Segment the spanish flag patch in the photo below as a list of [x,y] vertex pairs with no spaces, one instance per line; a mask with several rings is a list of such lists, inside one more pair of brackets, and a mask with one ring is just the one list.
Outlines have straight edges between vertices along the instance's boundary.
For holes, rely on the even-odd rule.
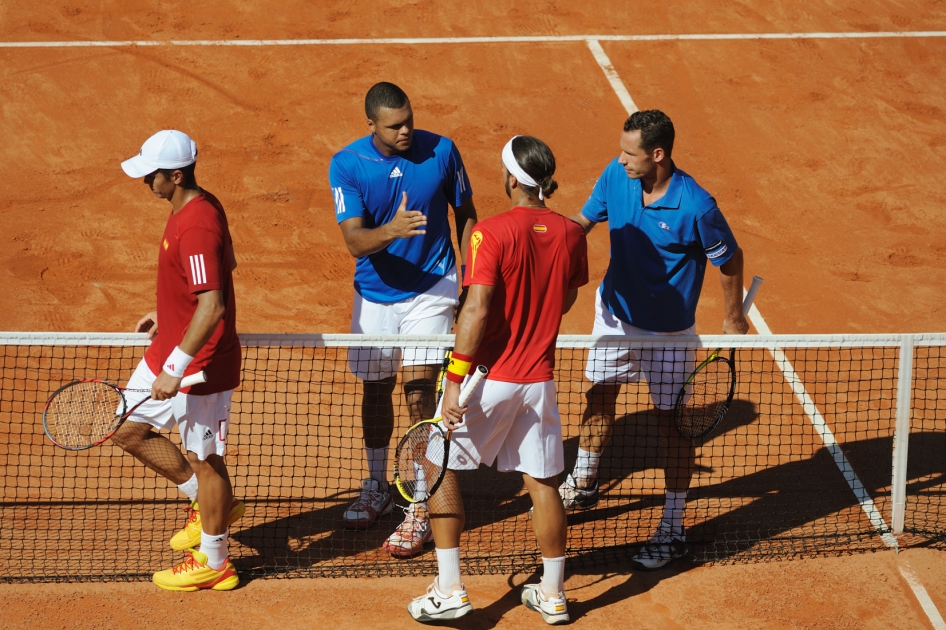
[[167,250],[169,246],[169,244],[167,240],[165,239],[163,242],[164,249]]
[[533,230],[538,233],[543,233],[547,231],[547,227],[544,225],[540,224],[536,224],[534,225],[533,226]]

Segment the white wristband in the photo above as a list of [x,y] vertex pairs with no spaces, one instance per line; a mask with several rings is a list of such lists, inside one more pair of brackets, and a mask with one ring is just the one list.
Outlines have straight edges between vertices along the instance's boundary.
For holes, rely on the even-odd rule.
[[179,347],[175,347],[163,366],[163,370],[170,375],[178,378],[182,378],[186,369],[194,358],[182,351]]

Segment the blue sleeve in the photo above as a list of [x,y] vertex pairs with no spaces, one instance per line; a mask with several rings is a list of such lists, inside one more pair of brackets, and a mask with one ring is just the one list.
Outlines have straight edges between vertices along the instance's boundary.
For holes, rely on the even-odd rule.
[[464,202],[472,197],[472,191],[461,155],[455,143],[451,142],[450,153],[447,162],[447,171],[445,179],[446,193],[447,198],[454,208],[461,206]]
[[594,223],[600,223],[608,220],[607,196],[607,180],[608,168],[606,167],[604,171],[595,184],[590,196],[582,208],[581,213],[585,218]]
[[713,199],[709,197],[712,207],[701,215],[697,221],[697,231],[706,256],[714,266],[719,267],[729,260],[735,252],[738,246],[736,241],[723,215]]
[[366,210],[362,194],[358,188],[356,179],[348,170],[338,154],[331,159],[329,174],[329,180],[333,195],[336,220],[339,224],[348,219],[366,216]]

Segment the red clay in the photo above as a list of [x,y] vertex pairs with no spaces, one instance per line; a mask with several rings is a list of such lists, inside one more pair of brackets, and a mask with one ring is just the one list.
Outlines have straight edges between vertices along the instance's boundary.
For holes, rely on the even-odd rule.
[[[0,232],[0,329],[127,331],[153,305],[155,252],[168,207],[118,168],[155,129],[175,126],[192,134],[201,149],[199,182],[221,199],[228,211],[240,266],[236,272],[241,332],[347,332],[353,264],[334,222],[326,170],[332,152],[365,132],[361,104],[366,87],[383,78],[401,84],[412,97],[419,126],[453,137],[463,152],[482,216],[496,214],[508,205],[497,182],[500,147],[515,132],[545,138],[558,156],[560,189],[552,205],[566,215],[578,210],[605,163],[614,155],[624,111],[584,43],[560,44],[220,48],[0,49],[2,228]],[[903,332],[941,329],[946,276],[942,176],[946,162],[946,115],[942,39],[603,43],[638,106],[667,110],[677,125],[676,161],[717,197],[746,253],[747,271],[767,278],[758,304],[774,332]],[[305,2],[89,2],[65,0],[55,3],[8,3],[0,7],[0,40],[407,37],[548,34],[937,30],[946,20],[944,3],[925,1],[908,8],[896,2],[779,3],[760,10],[738,2],[586,3],[466,3],[445,10],[432,2],[349,3],[331,7]],[[651,575],[571,576],[568,584],[581,624],[597,627],[913,628],[928,625],[889,552],[861,556],[748,566],[713,567]],[[149,584],[4,586],[0,592],[6,627],[164,627],[169,619],[194,620],[195,611],[221,626],[297,627],[331,619],[343,627],[407,626],[406,600],[424,589],[427,579],[257,581],[234,593],[185,596],[159,592]],[[534,623],[500,577],[475,577],[467,583],[480,610],[470,627]],[[563,333],[590,332],[592,290],[608,262],[607,233],[601,228],[591,234],[592,283],[564,323]],[[908,556],[941,611],[946,609],[946,575],[939,550],[911,550]],[[699,315],[699,332],[717,333],[722,317],[716,272],[709,272]]]

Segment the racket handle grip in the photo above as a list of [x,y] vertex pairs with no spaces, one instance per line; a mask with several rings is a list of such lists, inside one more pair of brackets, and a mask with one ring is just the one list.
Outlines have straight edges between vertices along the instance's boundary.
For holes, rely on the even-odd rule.
[[762,278],[758,276],[754,276],[750,287],[747,292],[746,296],[743,303],[743,316],[747,315],[757,294],[760,287],[763,282]]
[[459,406],[466,406],[476,389],[488,373],[488,369],[484,365],[479,365],[474,371],[471,377],[461,391],[459,399]]
[[182,388],[207,382],[207,374],[203,371],[187,376],[182,379],[180,387]]

